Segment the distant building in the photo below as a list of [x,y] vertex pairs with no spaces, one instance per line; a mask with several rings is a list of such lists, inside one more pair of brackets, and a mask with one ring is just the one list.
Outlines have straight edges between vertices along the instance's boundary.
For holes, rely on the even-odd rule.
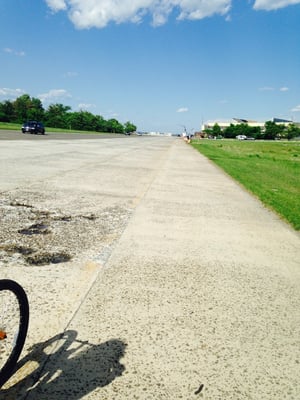
[[[215,124],[218,124],[220,127],[222,131],[231,125],[246,124],[251,127],[259,127],[263,130],[266,120],[265,122],[261,122],[253,120],[244,119],[238,118],[232,118],[231,120],[219,121],[221,120],[208,121],[202,125],[201,130],[203,131],[206,129],[212,129]],[[288,125],[294,123],[292,122],[294,121],[277,118],[273,118],[273,122],[277,124],[282,124],[288,126]]]
[[289,124],[293,123],[293,121],[279,118],[273,118],[273,122],[281,124]]

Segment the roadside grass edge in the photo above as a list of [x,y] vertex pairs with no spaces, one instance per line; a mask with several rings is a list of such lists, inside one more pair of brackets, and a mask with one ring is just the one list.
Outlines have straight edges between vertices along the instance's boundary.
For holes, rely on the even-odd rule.
[[190,143],[194,148],[214,163],[245,188],[250,193],[260,200],[266,207],[274,212],[282,219],[290,224],[296,231],[300,231],[300,142],[240,142],[233,140],[212,141],[203,139],[199,140],[194,140]]

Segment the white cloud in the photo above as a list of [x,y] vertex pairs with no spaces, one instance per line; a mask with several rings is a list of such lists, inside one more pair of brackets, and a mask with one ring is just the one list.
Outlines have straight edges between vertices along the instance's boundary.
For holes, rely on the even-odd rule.
[[290,90],[289,89],[288,87],[282,87],[278,89],[278,88],[271,87],[267,86],[259,88],[259,91],[275,91],[275,90],[277,91],[278,90],[282,92],[286,92]]
[[6,99],[16,99],[16,98],[25,94],[25,91],[22,89],[17,88],[17,89],[4,88],[0,88],[0,97],[2,97]]
[[201,19],[212,16],[212,15],[217,14],[226,15],[229,11],[231,7],[231,1],[219,0],[204,0],[200,1],[194,0],[184,0],[180,1],[174,1],[174,6],[178,6],[182,9],[178,19],[187,19],[194,20]]
[[[217,14],[224,15],[226,20],[230,22],[230,17],[229,13],[232,4],[232,0],[45,0],[48,6],[53,12],[66,11],[70,19],[77,28],[84,29],[95,27],[102,28],[111,22],[120,23],[128,22],[135,23],[140,23],[147,13],[152,16],[152,24],[155,26],[164,25],[167,21],[169,16],[173,11],[177,13],[177,20],[199,20]],[[300,4],[300,0],[255,0],[253,8],[257,10],[274,10],[292,5]]]
[[292,109],[290,110],[293,112],[300,112],[300,104],[298,105]]
[[149,13],[152,17],[152,22],[155,27],[164,24],[167,20],[172,11],[179,11],[177,19],[182,20],[187,19],[196,20],[211,16],[215,14],[226,15],[230,9],[232,0],[121,0],[45,0],[53,12],[66,10],[69,17],[76,27],[81,29],[94,27],[101,28],[105,27],[110,22],[120,23],[127,22],[138,23],[142,21],[143,17]]
[[56,101],[60,99],[64,99],[73,97],[65,90],[63,89],[53,89],[48,92],[43,94],[38,95],[38,98],[43,102],[47,102]]
[[86,110],[97,107],[95,105],[95,104],[80,103],[79,105],[78,103],[78,109],[81,110]]
[[274,10],[288,6],[298,4],[300,4],[300,0],[256,0],[254,4],[254,9],[259,10]]
[[66,72],[63,76],[66,78],[73,78],[79,75],[77,74],[79,73],[75,72],[70,71]]
[[264,86],[266,87],[262,87],[258,89],[261,91],[271,91],[276,90],[272,87]]
[[100,116],[101,114],[104,118],[109,119],[117,119],[119,116],[119,114],[113,110],[108,110],[104,111],[100,111]]
[[25,52],[23,51],[17,51],[13,49],[9,48],[4,48],[4,50],[3,48],[4,52],[14,55],[22,57],[23,56],[25,56]]
[[55,12],[59,11],[64,10],[67,8],[67,2],[63,0],[46,0],[46,2],[51,9]]
[[188,112],[188,108],[184,107],[182,107],[178,109],[177,112],[179,113]]

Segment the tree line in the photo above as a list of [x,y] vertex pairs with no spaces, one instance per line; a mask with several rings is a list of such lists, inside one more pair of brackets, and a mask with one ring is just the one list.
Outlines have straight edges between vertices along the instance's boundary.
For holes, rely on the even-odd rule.
[[7,100],[3,102],[0,102],[0,122],[22,123],[29,120],[35,120],[43,122],[45,126],[53,128],[59,128],[69,130],[76,130],[102,132],[117,133],[128,133],[136,131],[136,126],[129,121],[124,124],[115,119],[105,119],[99,115],[95,115],[90,112],[81,110],[82,111],[72,112],[70,107],[58,103],[49,105],[47,109],[44,108],[40,99],[31,97],[27,94],[24,94],[13,101]]
[[290,140],[296,137],[300,136],[300,128],[291,122],[288,126],[282,124],[278,124],[273,121],[266,121],[263,129],[258,126],[250,126],[246,123],[237,124],[237,125],[232,124],[224,129],[222,130],[220,126],[216,123],[212,128],[205,129],[204,132],[208,135],[215,137],[235,138],[239,135],[243,135],[249,138],[269,140],[281,139],[282,138]]

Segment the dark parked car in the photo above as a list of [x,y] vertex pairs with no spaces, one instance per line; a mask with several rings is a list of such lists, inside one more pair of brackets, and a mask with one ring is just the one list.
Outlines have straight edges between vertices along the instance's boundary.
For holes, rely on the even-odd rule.
[[30,120],[32,121],[28,121],[23,124],[21,129],[23,133],[44,134],[45,134],[45,130],[44,126],[41,122]]

